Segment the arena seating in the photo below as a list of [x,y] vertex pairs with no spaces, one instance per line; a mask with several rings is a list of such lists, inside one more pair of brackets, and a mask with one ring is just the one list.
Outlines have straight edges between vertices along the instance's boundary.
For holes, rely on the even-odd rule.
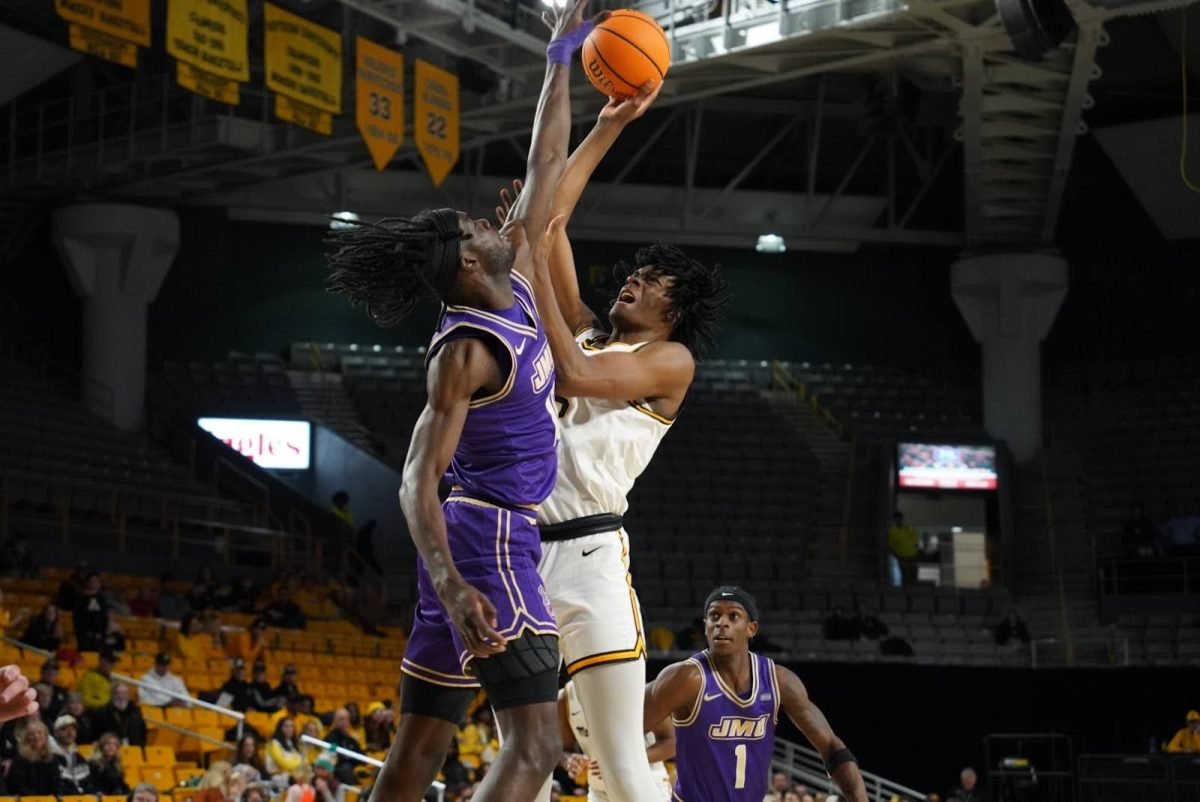
[[212,364],[196,362],[182,363],[166,362],[161,374],[152,380],[151,389],[155,403],[164,403],[171,408],[217,415],[226,414],[252,415],[257,414],[298,415],[300,409],[278,354],[232,352],[226,360]]
[[967,412],[978,404],[971,400],[974,384],[964,380],[938,382],[897,369],[866,365],[793,362],[784,364],[788,371],[844,426],[865,440],[898,439],[917,434],[935,434],[969,441],[985,437],[976,416]]
[[0,475],[3,479],[1,501],[10,513],[57,523],[69,515],[76,516],[75,524],[92,520],[110,525],[120,520],[127,525],[161,528],[180,522],[198,521],[248,525],[254,523],[250,511],[240,502],[214,495],[210,487],[188,477],[186,469],[174,461],[169,453],[137,436],[121,432],[51,385],[14,366],[0,366]]

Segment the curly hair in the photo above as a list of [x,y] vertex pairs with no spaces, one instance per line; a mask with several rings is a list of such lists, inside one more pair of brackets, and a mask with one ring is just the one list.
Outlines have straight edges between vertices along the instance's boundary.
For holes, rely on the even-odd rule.
[[698,359],[714,345],[714,337],[721,318],[731,299],[729,284],[722,274],[719,265],[708,266],[688,256],[676,246],[668,243],[656,242],[635,252],[633,263],[619,262],[613,268],[612,275],[619,288],[631,274],[642,268],[651,268],[656,275],[673,278],[673,283],[665,290],[672,307],[672,327],[669,339],[683,344]]
[[344,295],[355,305],[363,306],[376,325],[386,327],[397,326],[423,296],[444,301],[454,283],[459,257],[459,241],[469,237],[458,228],[457,213],[447,209],[422,212],[411,218],[386,218],[375,223],[361,222],[337,232],[324,240],[331,250],[326,257],[330,273],[327,283],[331,291]]

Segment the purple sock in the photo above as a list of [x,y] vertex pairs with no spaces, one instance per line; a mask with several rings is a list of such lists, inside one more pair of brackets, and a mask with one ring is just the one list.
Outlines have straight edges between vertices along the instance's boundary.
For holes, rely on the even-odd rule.
[[551,41],[547,48],[547,58],[550,63],[566,66],[570,64],[572,55],[583,43],[594,27],[594,23],[590,19],[582,23],[578,28],[563,35]]

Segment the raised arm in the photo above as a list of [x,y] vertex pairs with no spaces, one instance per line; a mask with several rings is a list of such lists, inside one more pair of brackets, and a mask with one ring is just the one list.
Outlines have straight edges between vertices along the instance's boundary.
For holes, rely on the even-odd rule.
[[553,301],[554,290],[547,260],[548,252],[560,233],[564,217],[554,217],[543,241],[534,253],[533,262],[537,265],[534,281],[537,307],[554,357],[556,372],[556,392],[567,397],[586,397],[623,400],[671,397],[681,401],[693,377],[695,366],[693,357],[684,345],[671,341],[654,342],[636,351],[602,353],[586,356],[578,346],[558,304]]
[[[549,219],[552,199],[566,162],[570,127],[569,72],[572,53],[581,45],[591,26],[582,19],[587,0],[572,0],[569,6],[558,12],[552,24],[552,40],[547,52],[547,68],[535,115],[525,181],[525,190],[517,200],[509,217],[525,221],[531,238],[530,247],[536,247]],[[532,264],[518,255],[514,270],[532,279]]]
[[465,581],[453,562],[447,539],[446,523],[437,494],[438,483],[448,466],[459,441],[471,398],[480,388],[500,385],[500,367],[481,339],[465,338],[449,342],[440,349],[431,362],[427,383],[428,401],[415,426],[403,473],[400,501],[411,536],[428,570],[435,589],[469,650],[475,657],[486,657],[504,651],[504,639],[494,630],[497,620],[495,608],[485,596]]
[[808,696],[806,688],[795,673],[776,664],[775,671],[781,697],[781,707],[791,720],[801,731],[819,753],[830,771],[830,775],[845,799],[851,802],[867,802],[865,786],[857,764],[844,743],[834,732],[823,714]]

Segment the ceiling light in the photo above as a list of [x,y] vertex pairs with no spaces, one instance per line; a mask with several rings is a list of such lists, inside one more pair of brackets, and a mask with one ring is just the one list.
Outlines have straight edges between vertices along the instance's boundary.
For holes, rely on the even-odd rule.
[[357,214],[351,211],[339,211],[332,214],[329,224],[330,230],[342,230],[355,227],[355,225],[360,218]]
[[759,253],[782,253],[786,251],[785,243],[782,236],[775,234],[763,234],[759,236],[755,249]]

